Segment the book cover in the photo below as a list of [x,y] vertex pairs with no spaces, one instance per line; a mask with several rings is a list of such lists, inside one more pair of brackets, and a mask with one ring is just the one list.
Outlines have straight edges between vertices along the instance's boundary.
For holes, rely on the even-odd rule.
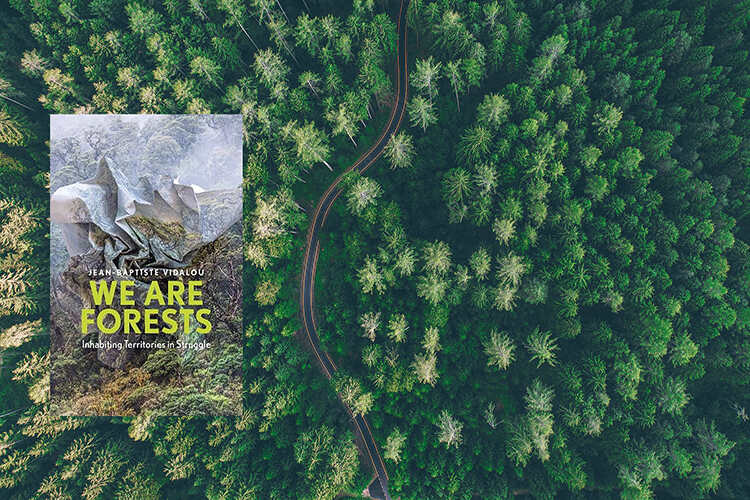
[[51,316],[51,402],[58,415],[186,416],[239,414],[242,407],[242,123],[240,115],[53,115],[50,122]]

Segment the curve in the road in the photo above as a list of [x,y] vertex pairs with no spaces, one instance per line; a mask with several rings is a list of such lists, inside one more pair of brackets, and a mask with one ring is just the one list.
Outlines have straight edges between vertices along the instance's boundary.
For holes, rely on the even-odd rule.
[[[307,236],[306,249],[303,262],[300,304],[304,328],[313,350],[321,365],[325,375],[330,379],[337,369],[327,352],[322,349],[316,328],[313,310],[314,304],[314,286],[317,262],[320,249],[320,234],[327,218],[329,210],[342,191],[339,185],[345,174],[355,169],[362,174],[381,156],[387,143],[399,128],[405,112],[408,85],[406,15],[409,0],[401,0],[398,18],[398,41],[396,67],[396,99],[388,121],[379,139],[352,165],[330,185],[317,204]],[[367,420],[358,414],[353,420],[364,443],[367,455],[376,474],[386,500],[390,500],[388,489],[388,476]],[[347,406],[347,411],[352,415],[351,411]]]

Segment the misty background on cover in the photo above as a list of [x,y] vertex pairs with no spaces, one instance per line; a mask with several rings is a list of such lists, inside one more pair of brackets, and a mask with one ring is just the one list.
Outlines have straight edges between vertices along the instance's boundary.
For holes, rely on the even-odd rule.
[[[50,120],[50,191],[52,195],[51,220],[51,271],[53,277],[64,269],[70,254],[81,254],[101,243],[102,238],[116,242],[114,252],[141,258],[140,266],[180,267],[180,257],[219,235],[241,217],[242,147],[241,118],[237,115],[51,115]],[[181,241],[140,243],[139,248],[131,242],[123,247],[122,240],[143,239],[134,225],[127,222],[130,212],[122,204],[135,198],[138,214],[178,223],[186,228],[188,237],[174,238]],[[198,212],[196,204],[200,205],[201,219],[196,219]],[[115,267],[125,267],[122,262],[114,262]],[[160,255],[145,256],[146,251]],[[122,193],[129,193],[131,198],[124,197]]]

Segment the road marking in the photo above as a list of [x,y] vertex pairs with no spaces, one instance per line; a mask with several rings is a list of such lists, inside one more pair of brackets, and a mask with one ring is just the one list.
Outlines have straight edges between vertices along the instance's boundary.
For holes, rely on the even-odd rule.
[[[300,302],[303,324],[311,346],[323,369],[325,375],[330,380],[333,374],[329,371],[321,356],[321,352],[325,355],[331,367],[337,372],[336,366],[329,354],[319,347],[320,340],[317,335],[314,311],[314,292],[315,278],[320,250],[320,239],[318,232],[323,229],[331,207],[344,190],[339,189],[330,200],[320,220],[320,210],[333,191],[340,183],[345,175],[357,168],[362,174],[379,159],[388,143],[399,129],[403,119],[408,98],[408,32],[405,26],[403,30],[403,44],[401,40],[401,22],[404,15],[404,9],[410,0],[401,0],[398,22],[399,40],[396,55],[396,100],[388,121],[376,142],[349,167],[335,179],[320,199],[313,215],[306,239],[306,247],[303,262],[302,277],[300,293]],[[366,418],[360,415],[362,421],[367,429],[366,433],[348,406],[344,404],[345,409],[352,417],[363,439],[369,458],[385,496],[386,500],[391,500],[387,488],[388,474]],[[312,256],[312,268],[310,260],[313,239],[315,239],[315,252]],[[370,450],[371,444],[378,458],[377,464]],[[376,154],[360,167],[360,166],[374,151],[379,148]],[[318,340],[318,344],[315,343],[308,322]],[[403,68],[404,86],[401,86],[402,64]],[[391,129],[398,112],[398,119],[395,126]],[[403,61],[400,52],[402,48],[404,52]],[[381,477],[380,470],[386,477]],[[319,228],[315,228],[319,221]]]

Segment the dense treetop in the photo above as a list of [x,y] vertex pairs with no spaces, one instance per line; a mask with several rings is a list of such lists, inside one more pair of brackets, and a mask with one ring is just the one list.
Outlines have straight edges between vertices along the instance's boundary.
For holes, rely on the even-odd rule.
[[[341,492],[358,496],[373,475],[360,456],[342,402],[367,417],[389,473],[391,495],[405,498],[627,498],[747,498],[750,494],[750,247],[750,122],[746,110],[750,87],[747,41],[750,3],[725,0],[599,2],[411,0],[408,13],[409,93],[407,116],[380,160],[365,175],[349,174],[324,230],[314,299],[321,340],[341,372],[330,383],[321,376],[299,332],[299,278],[309,214],[328,185],[374,142],[393,102],[393,65],[396,45],[395,2],[179,0],[14,2],[0,25],[0,314],[3,410],[0,414],[0,486],[11,498],[186,498],[332,498]],[[241,418],[54,418],[48,408],[47,114],[48,113],[241,113],[244,121],[245,238],[245,410]]]

